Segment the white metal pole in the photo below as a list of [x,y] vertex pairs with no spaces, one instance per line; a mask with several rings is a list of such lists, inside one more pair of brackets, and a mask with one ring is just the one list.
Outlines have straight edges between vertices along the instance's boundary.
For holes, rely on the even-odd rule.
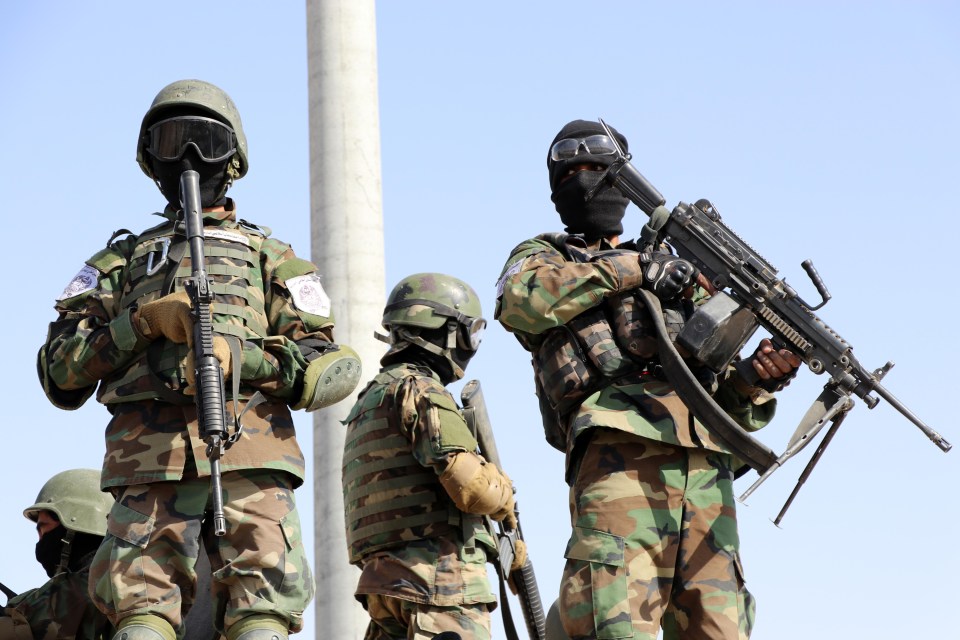
[[[360,390],[377,371],[385,347],[372,337],[378,328],[385,300],[385,286],[376,48],[375,0],[307,0],[312,259],[318,266],[331,299],[336,321],[335,340],[355,348],[364,364]],[[315,557],[317,592],[315,603],[317,640],[362,640],[368,618],[353,596],[360,571],[348,564],[344,526],[341,471],[345,428],[342,424],[358,392],[331,408],[320,410],[314,418],[314,443]]]

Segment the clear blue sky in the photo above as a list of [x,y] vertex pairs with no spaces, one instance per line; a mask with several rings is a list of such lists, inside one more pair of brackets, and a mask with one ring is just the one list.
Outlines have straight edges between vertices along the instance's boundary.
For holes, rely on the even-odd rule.
[[[561,228],[550,202],[545,164],[547,144],[566,120],[602,117],[628,136],[636,167],[673,203],[704,197],[805,296],[815,296],[799,262],[811,258],[835,298],[820,313],[869,368],[896,361],[885,385],[911,409],[954,442],[960,442],[954,402],[957,386],[953,270],[960,225],[954,212],[960,148],[960,9],[952,2],[665,3],[544,1],[471,3],[397,1],[377,4],[387,290],[407,273],[442,270],[472,282],[492,315],[495,280],[512,247],[529,236]],[[5,150],[0,159],[8,247],[0,259],[10,295],[0,322],[6,340],[4,460],[0,475],[5,548],[0,580],[17,591],[38,585],[45,577],[31,556],[36,533],[20,515],[47,477],[64,468],[100,466],[107,411],[94,402],[71,414],[49,406],[35,377],[35,358],[61,289],[116,228],[146,229],[163,199],[133,161],[139,121],[158,89],[176,79],[198,76],[227,89],[241,111],[250,149],[250,173],[232,189],[242,217],[269,226],[303,256],[310,254],[305,9],[303,2],[172,2],[8,3],[0,20],[0,112]],[[959,452],[944,454],[885,403],[871,411],[860,401],[778,530],[771,524],[810,452],[774,475],[739,511],[746,579],[759,603],[755,639],[950,637],[958,594],[957,489]],[[561,456],[543,441],[527,354],[495,323],[467,375],[483,380],[505,467],[516,482],[522,518],[545,603],[555,598],[569,529]],[[781,396],[780,413],[761,439],[779,450],[825,380],[805,371]],[[311,417],[297,416],[302,445],[312,466]],[[313,519],[311,482],[297,493],[306,523]],[[625,225],[627,236],[638,234],[644,214],[631,208]]]

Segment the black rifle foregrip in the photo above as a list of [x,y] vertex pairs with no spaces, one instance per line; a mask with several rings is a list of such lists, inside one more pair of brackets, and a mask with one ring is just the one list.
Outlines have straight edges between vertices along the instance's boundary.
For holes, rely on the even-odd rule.
[[524,563],[517,571],[520,575],[522,585],[516,585],[521,591],[528,606],[522,607],[525,622],[531,639],[544,640],[546,636],[544,611],[537,584],[532,563],[528,557]]

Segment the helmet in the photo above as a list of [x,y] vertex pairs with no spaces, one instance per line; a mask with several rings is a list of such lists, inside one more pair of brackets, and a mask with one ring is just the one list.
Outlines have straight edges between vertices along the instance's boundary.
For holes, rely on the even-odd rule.
[[106,536],[107,515],[114,502],[110,494],[100,491],[100,471],[93,469],[74,469],[61,472],[49,479],[41,489],[34,504],[26,508],[22,514],[36,523],[39,511],[46,510],[54,513],[67,530],[101,536]]
[[[383,327],[390,331],[390,348],[385,357],[392,355],[411,345],[415,345],[444,358],[450,363],[457,378],[462,377],[465,364],[455,351],[459,346],[460,356],[468,354],[467,360],[477,350],[486,322],[481,316],[482,312],[478,294],[470,285],[454,277],[439,273],[420,273],[406,277],[395,286],[388,297],[382,320]],[[421,335],[424,330],[438,330],[444,326],[448,328],[444,339],[425,340]]]
[[243,132],[239,113],[231,98],[220,88],[210,83],[198,80],[179,80],[164,87],[157,95],[143,118],[137,143],[137,162],[145,174],[153,180],[155,177],[150,167],[145,149],[147,128],[162,117],[164,111],[179,107],[191,107],[224,121],[232,128],[236,136],[237,150],[236,155],[239,161],[238,174],[235,179],[243,177],[248,169],[247,141]]

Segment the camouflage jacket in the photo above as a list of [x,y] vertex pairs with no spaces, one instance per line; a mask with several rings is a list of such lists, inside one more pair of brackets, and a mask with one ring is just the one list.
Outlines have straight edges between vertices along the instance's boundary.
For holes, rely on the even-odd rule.
[[[557,246],[549,233],[517,245],[507,261],[498,282],[495,316],[506,329],[514,334],[527,351],[535,353],[553,331],[561,330],[585,312],[611,304],[612,300],[641,286],[643,279],[637,252],[628,250],[603,252],[589,262],[571,261]],[[725,447],[707,432],[668,383],[654,377],[639,374],[611,378],[560,419],[565,441],[550,442],[568,453],[568,463],[578,437],[592,427],[613,428],[664,443],[726,452]],[[748,396],[742,393],[743,385],[737,384],[731,370],[719,378],[715,398],[731,417],[748,430],[760,429],[772,419],[776,403],[769,395]]]
[[[50,326],[47,339],[38,356],[38,372],[47,397],[58,407],[75,410],[97,389],[97,398],[113,415],[105,433],[107,447],[102,482],[105,487],[178,479],[194,464],[201,476],[209,473],[204,444],[199,438],[194,397],[184,395],[187,347],[162,338],[149,342],[130,319],[135,307],[182,289],[184,280],[191,276],[189,249],[175,211],[168,207],[159,226],[112,241],[88,261],[56,302],[58,317]],[[243,417],[242,435],[222,459],[222,469],[271,468],[287,471],[302,481],[305,466],[288,406],[298,402],[311,339],[332,341],[333,317],[314,265],[297,257],[290,246],[269,237],[269,231],[236,219],[232,200],[223,211],[204,212],[206,270],[214,285],[213,332],[241,345],[239,364],[233,363],[234,376],[240,375],[239,410],[257,389],[268,399]],[[224,382],[229,425],[234,412],[232,380]]]
[[476,455],[477,441],[470,431],[455,400],[432,371],[424,367],[401,363],[385,367],[363,390],[347,418],[343,474],[345,516],[351,561],[363,569],[356,594],[376,593],[436,606],[495,602],[486,574],[486,549],[493,549],[493,541],[480,516],[460,512],[439,482],[439,476],[454,455]]
[[55,576],[39,588],[27,591],[10,599],[0,614],[0,640],[29,638],[23,627],[28,626],[34,640],[111,640],[114,630],[107,618],[95,608],[87,594],[89,567],[93,557],[92,552],[83,561],[83,568],[77,572],[66,571]]

